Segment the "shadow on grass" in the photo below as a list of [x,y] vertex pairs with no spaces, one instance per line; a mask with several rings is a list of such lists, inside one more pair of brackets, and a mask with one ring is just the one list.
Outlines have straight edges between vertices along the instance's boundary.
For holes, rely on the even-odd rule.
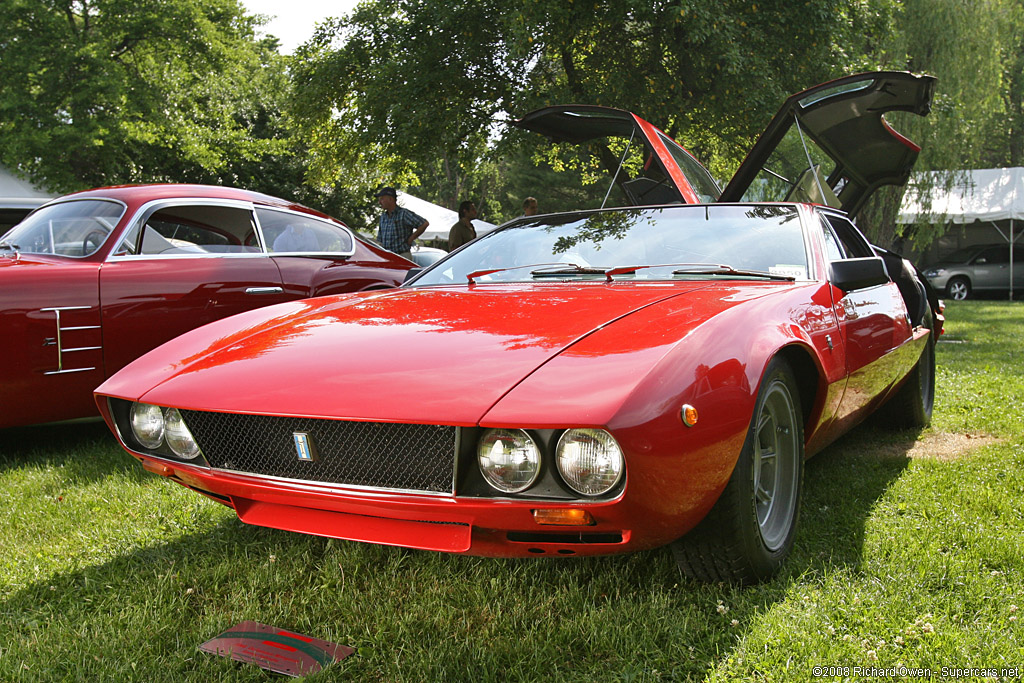
[[[323,680],[362,678],[461,680],[469,670],[479,679],[512,680],[563,679],[702,678],[722,662],[765,613],[803,584],[860,564],[866,522],[879,498],[906,467],[915,436],[861,428],[808,462],[801,525],[793,556],[775,580],[751,588],[697,584],[680,578],[668,549],[611,557],[507,560],[465,557],[330,540],[247,526],[232,518],[168,543],[142,548],[102,564],[41,580],[11,595],[1,606],[0,641],[9,646],[0,667],[0,678],[14,674],[29,680],[112,678],[159,680],[266,680],[259,670],[199,654],[196,646],[240,621],[252,619],[360,648],[359,654],[323,673]],[[47,438],[89,441],[100,434],[87,429],[79,436],[67,431]],[[19,456],[30,459],[34,451],[26,449]]]
[[0,429],[0,475],[7,471],[32,466],[48,466],[61,467],[71,481],[82,483],[100,480],[114,470],[139,479],[147,477],[135,460],[126,454],[103,421],[98,420]]
[[909,454],[920,435],[918,431],[893,431],[871,425],[862,425],[843,437],[806,463],[800,530],[790,564],[802,572],[825,573],[840,567],[857,568],[861,563],[866,524],[876,503],[892,483],[899,478],[910,462]]

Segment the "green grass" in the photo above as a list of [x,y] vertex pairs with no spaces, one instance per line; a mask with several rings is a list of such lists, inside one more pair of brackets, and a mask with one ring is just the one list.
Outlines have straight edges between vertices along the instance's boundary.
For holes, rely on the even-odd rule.
[[[937,680],[942,666],[1007,667],[1024,665],[1024,505],[1024,357],[1024,304],[951,302],[945,340],[938,348],[938,393],[933,427],[919,435],[859,428],[808,463],[801,526],[793,556],[777,579],[753,588],[696,584],[680,578],[667,549],[598,559],[495,560],[420,552],[308,537],[242,525],[229,510],[140,469],[97,423],[0,431],[0,680],[265,681],[276,677],[257,668],[198,652],[197,645],[247,618],[355,647],[357,653],[311,680],[503,680],[630,681],[683,680],[838,680],[844,676],[814,677],[812,666],[931,667]],[[974,448],[952,456],[943,438]]]

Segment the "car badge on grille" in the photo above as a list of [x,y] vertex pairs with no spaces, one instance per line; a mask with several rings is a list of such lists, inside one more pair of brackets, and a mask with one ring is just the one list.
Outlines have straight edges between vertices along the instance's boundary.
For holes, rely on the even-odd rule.
[[299,461],[303,461],[312,462],[317,460],[317,455],[315,446],[313,441],[309,434],[304,432],[293,432],[293,439]]

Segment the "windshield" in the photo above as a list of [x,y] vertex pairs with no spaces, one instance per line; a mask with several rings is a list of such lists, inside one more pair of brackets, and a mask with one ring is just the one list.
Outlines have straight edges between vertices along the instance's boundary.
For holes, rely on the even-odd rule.
[[74,257],[84,257],[95,253],[109,236],[126,208],[121,203],[99,200],[80,200],[63,202],[46,206],[35,212],[0,238],[0,248],[23,253],[50,254]]
[[692,205],[655,209],[623,209],[581,214],[561,214],[520,222],[481,237],[422,274],[413,286],[467,283],[471,274],[474,282],[532,282],[555,279],[599,279],[672,280],[728,276],[756,277],[758,273],[801,279],[807,278],[808,258],[797,208],[787,205],[736,206],[732,205]]

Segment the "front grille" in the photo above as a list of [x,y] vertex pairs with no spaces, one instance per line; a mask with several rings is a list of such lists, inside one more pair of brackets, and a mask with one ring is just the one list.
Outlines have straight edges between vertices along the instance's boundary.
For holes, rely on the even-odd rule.
[[[457,429],[449,426],[383,423],[231,414],[181,410],[183,418],[212,468],[297,480],[376,488],[445,493],[452,493]],[[307,433],[317,456],[314,461],[300,460],[293,433]]]

